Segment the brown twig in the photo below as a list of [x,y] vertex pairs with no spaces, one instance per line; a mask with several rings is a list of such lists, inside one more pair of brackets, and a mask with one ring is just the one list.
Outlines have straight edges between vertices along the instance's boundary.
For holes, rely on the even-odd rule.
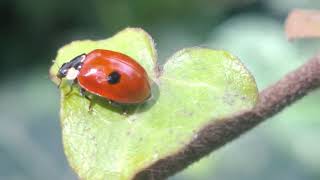
[[316,56],[310,60],[305,64],[296,70],[288,74],[281,80],[264,90],[260,94],[260,99],[256,107],[249,111],[243,112],[232,117],[217,120],[201,129],[196,139],[193,140],[177,153],[159,160],[136,174],[134,178],[135,180],[148,179],[164,179],[184,169],[194,162],[223,146],[259,124],[270,117],[273,116],[294,102],[298,100],[313,90],[320,87],[320,56]]

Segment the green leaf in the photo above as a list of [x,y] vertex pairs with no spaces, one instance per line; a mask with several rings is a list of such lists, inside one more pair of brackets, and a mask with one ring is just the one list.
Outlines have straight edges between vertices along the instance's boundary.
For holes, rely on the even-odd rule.
[[197,48],[184,49],[176,53],[164,66],[161,75],[154,72],[156,61],[156,53],[153,42],[149,35],[141,29],[127,28],[109,39],[98,41],[77,41],[63,47],[59,51],[55,63],[49,71],[54,82],[58,83],[55,75],[60,64],[68,61],[77,55],[98,48],[115,50],[126,54],[137,60],[146,70],[152,80],[152,99],[144,104],[131,107],[129,115],[121,114],[121,108],[109,105],[105,99],[95,97],[92,113],[88,111],[89,101],[85,98],[80,96],[79,89],[75,88],[69,96],[64,96],[70,90],[70,85],[64,81],[61,86],[61,124],[63,136],[64,151],[71,166],[80,177],[86,179],[119,179],[124,180],[131,179],[139,170],[164,157],[177,151],[198,135],[198,130],[205,125],[219,118],[253,107],[257,100],[257,89],[254,79],[241,63],[235,57],[224,51],[217,51],[209,49]]

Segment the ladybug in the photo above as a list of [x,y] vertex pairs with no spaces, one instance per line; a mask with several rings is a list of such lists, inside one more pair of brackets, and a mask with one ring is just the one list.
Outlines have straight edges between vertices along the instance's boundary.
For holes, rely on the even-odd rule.
[[[97,49],[87,54],[81,54],[70,61],[62,65],[59,70],[57,76],[60,79],[65,78],[72,81],[80,86],[80,91],[82,95],[86,92],[102,97],[112,102],[120,104],[139,104],[145,102],[151,95],[151,90],[148,76],[144,68],[132,58],[122,53],[108,50]],[[85,97],[89,99],[86,95]]]

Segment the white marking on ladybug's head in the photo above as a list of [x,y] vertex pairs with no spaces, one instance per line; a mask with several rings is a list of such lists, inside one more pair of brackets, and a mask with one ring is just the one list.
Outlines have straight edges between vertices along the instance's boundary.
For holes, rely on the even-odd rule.
[[76,69],[72,67],[72,68],[69,69],[66,75],[66,79],[71,80],[75,80],[77,77],[79,73],[79,70],[76,70]]

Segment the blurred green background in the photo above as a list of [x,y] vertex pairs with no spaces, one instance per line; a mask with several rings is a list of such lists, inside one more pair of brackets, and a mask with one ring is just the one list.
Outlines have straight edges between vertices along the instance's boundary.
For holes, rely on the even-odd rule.
[[[75,0],[27,0],[0,0],[0,9],[1,27],[0,32],[1,68],[0,103],[0,179],[10,180],[31,179],[29,180],[57,179],[68,180],[77,178],[68,165],[63,153],[58,116],[59,106],[59,91],[48,78],[48,69],[56,54],[57,49],[65,44],[77,39],[103,39],[126,27],[142,27],[153,36],[157,44],[159,59],[162,63],[174,52],[184,47],[201,46],[227,50],[240,58],[256,78],[260,90],[277,80],[289,71],[296,68],[320,49],[320,40],[305,40],[288,43],[282,30],[286,14],[293,8],[320,8],[320,1],[314,0],[197,0],[163,0],[159,1],[141,0],[95,0],[83,2]],[[320,94],[318,90],[262,125],[192,166],[185,171],[171,178],[173,180],[213,179],[226,180],[241,180],[254,179],[265,180],[274,179],[279,180],[320,180]]]

